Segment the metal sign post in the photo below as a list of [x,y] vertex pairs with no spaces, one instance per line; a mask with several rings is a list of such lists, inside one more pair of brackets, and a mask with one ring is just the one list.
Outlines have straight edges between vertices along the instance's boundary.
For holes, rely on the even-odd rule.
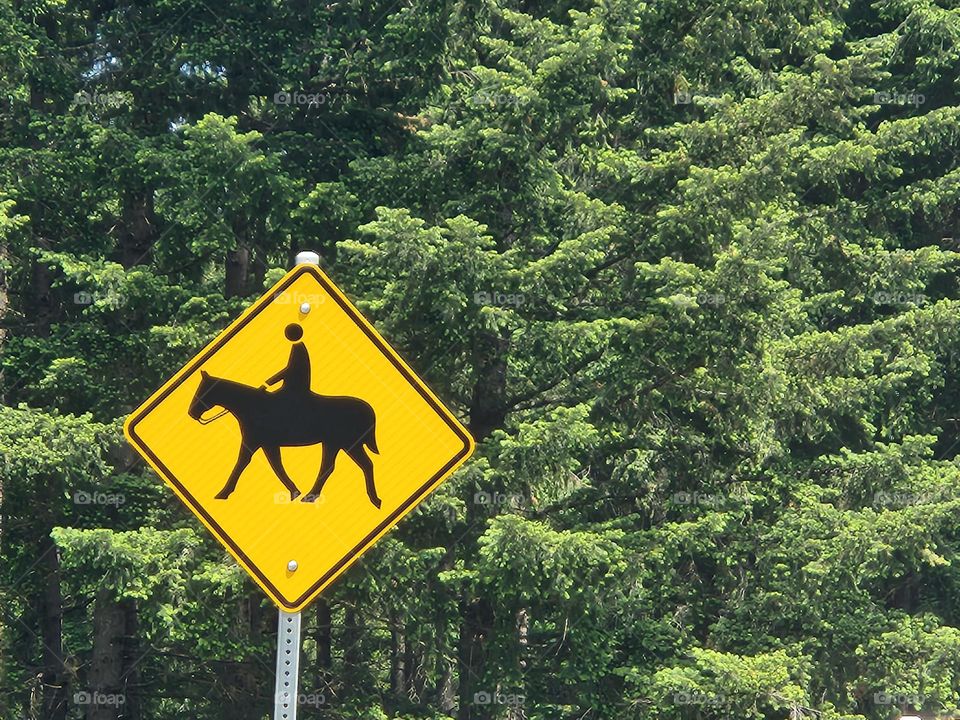
[[[278,622],[276,676],[274,714],[274,720],[296,720],[299,701],[299,672],[301,641],[301,625],[302,617],[300,612],[289,613],[279,609]],[[295,265],[308,264],[319,265],[319,255],[312,252],[301,252],[296,256]],[[291,561],[287,567],[292,571],[296,571],[296,561]]]
[[276,682],[274,720],[296,720],[299,700],[299,667],[301,640],[301,613],[288,613],[280,609],[278,627],[278,644],[276,670]]

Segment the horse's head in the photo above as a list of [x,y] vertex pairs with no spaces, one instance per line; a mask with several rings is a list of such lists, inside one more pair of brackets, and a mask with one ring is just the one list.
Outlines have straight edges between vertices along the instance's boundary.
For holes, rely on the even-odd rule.
[[211,377],[205,370],[201,370],[201,381],[188,409],[188,413],[191,418],[199,421],[203,414],[215,406],[215,403],[211,401],[210,392],[216,382],[216,378]]

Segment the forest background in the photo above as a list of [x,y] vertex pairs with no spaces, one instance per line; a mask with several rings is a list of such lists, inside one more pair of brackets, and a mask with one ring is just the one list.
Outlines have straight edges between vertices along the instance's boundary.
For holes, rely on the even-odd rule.
[[272,707],[276,613],[264,597],[122,440],[120,420],[308,249],[471,430],[480,445],[472,460],[307,611],[300,715],[306,719],[611,720],[625,718],[889,718],[908,708],[946,714],[960,704],[960,254],[960,6],[952,0],[724,0],[720,2],[607,0],[352,0],[226,3],[215,0],[1,0],[0,19],[0,717],[4,720],[262,720]]

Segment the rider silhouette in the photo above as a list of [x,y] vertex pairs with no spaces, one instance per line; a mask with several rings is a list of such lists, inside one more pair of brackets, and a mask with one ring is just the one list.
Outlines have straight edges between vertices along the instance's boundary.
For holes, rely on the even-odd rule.
[[286,326],[284,333],[286,338],[294,343],[291,349],[286,367],[269,378],[262,387],[273,385],[282,380],[282,386],[276,391],[296,397],[303,397],[310,393],[311,370],[309,356],[305,344],[301,341],[303,334],[302,327],[296,323],[292,323]]

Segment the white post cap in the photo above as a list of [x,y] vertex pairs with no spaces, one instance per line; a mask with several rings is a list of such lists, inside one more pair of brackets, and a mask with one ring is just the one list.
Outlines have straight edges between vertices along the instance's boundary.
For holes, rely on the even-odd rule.
[[318,253],[311,251],[301,251],[296,255],[295,262],[296,265],[306,264],[319,265],[320,261],[320,257]]

